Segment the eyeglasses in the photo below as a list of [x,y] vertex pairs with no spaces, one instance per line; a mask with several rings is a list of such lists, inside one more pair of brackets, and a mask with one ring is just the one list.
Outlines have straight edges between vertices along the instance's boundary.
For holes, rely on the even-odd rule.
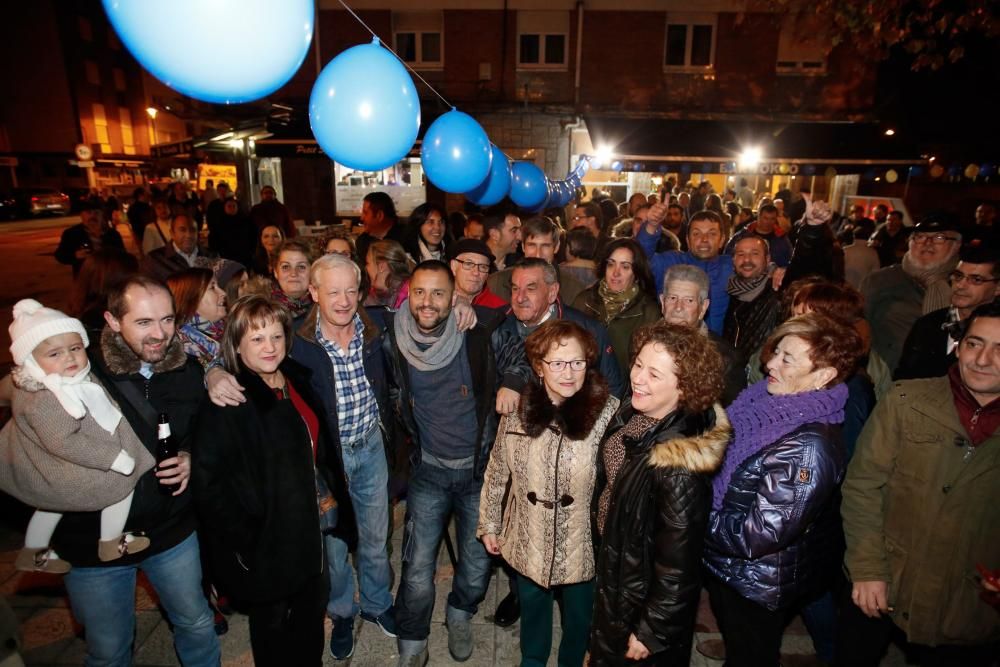
[[568,360],[553,360],[551,361],[542,359],[541,361],[547,365],[552,372],[558,373],[563,371],[568,365],[571,370],[577,372],[587,369],[587,361],[582,359],[566,361]]
[[912,234],[911,237],[912,241],[916,243],[923,243],[930,242],[936,245],[942,245],[947,242],[957,241],[958,237],[951,236],[941,233],[918,232]]
[[489,273],[490,268],[490,264],[481,264],[468,260],[464,261],[460,260],[455,260],[466,270],[472,272],[475,268],[480,273],[484,274]]
[[574,502],[574,498],[566,493],[557,500],[547,500],[539,499],[534,491],[527,493],[527,500],[533,505],[540,504],[547,509],[554,509],[558,503],[558,505],[563,508],[567,507]]
[[994,278],[988,278],[974,274],[966,274],[960,271],[956,270],[949,274],[949,283],[954,284],[960,283],[964,280],[969,282],[972,285],[978,286],[987,283],[996,282],[1000,279]]

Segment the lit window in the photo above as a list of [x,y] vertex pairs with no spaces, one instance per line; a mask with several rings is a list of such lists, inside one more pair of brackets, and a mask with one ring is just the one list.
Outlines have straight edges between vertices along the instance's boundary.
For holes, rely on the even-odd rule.
[[418,69],[440,69],[444,66],[443,21],[442,12],[394,12],[392,17],[395,48],[397,54],[408,64]]
[[103,104],[92,104],[92,111],[97,142],[100,146],[101,152],[107,154],[111,153],[112,149],[105,110]]
[[717,18],[715,14],[672,13],[667,13],[666,37],[664,67],[666,70],[687,71],[707,71],[713,69],[716,43],[716,28]]
[[124,153],[133,155],[137,153],[135,143],[131,115],[129,109],[120,106],[119,111],[119,119]]
[[517,18],[518,31],[517,54],[518,69],[537,69],[566,70],[568,61],[569,11],[519,11]]

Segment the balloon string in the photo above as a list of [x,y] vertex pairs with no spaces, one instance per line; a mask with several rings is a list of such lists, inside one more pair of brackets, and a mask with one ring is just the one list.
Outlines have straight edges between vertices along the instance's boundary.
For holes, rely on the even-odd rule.
[[402,64],[428,88],[443,101],[445,105],[453,109],[453,105],[430,84],[414,69],[391,48],[386,45],[385,41],[380,38],[354,11],[344,0],[339,0],[340,3],[352,16],[380,42],[382,46],[395,56]]

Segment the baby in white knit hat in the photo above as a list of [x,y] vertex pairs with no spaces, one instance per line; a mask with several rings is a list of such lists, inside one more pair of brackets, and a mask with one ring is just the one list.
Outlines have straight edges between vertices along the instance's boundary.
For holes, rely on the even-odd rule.
[[12,405],[12,418],[0,433],[0,489],[37,509],[28,525],[24,546],[16,561],[19,570],[65,573],[71,565],[58,557],[48,544],[64,511],[102,511],[98,555],[102,561],[114,560],[127,553],[135,553],[149,547],[148,538],[123,532],[137,481],[156,464],[152,455],[146,450],[103,387],[94,380],[85,350],[90,341],[81,322],[29,298],[15,304],[10,329],[12,355],[16,366],[11,374],[15,387]]

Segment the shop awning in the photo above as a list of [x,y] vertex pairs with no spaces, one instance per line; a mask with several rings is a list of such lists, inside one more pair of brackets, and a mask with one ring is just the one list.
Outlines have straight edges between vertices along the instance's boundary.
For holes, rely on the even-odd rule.
[[[913,144],[896,135],[886,136],[886,126],[875,123],[791,121],[691,120],[584,115],[594,149],[608,148],[625,171],[687,171],[698,173],[822,173],[831,167],[840,173],[859,173],[876,167],[909,166],[924,163]],[[758,148],[762,157],[756,170],[738,165],[744,150]]]

